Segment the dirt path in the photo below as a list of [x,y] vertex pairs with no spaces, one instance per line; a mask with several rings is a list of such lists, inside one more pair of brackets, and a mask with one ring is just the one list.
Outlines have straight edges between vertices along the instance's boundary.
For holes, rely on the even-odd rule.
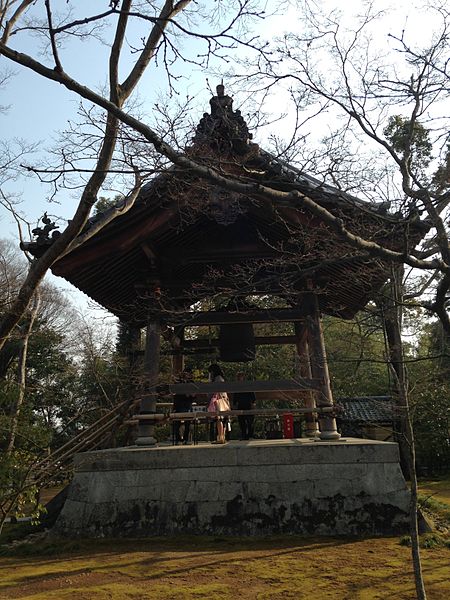
[[[84,542],[57,556],[12,557],[0,559],[0,599],[59,600],[173,600],[210,599],[268,600],[309,598],[345,600],[411,600],[415,597],[408,548],[400,546],[397,538],[379,538],[368,540],[311,539],[291,537],[243,540],[192,538],[113,542]],[[424,571],[429,600],[446,600],[450,595],[450,549],[423,550]],[[42,551],[49,552],[44,544]]]

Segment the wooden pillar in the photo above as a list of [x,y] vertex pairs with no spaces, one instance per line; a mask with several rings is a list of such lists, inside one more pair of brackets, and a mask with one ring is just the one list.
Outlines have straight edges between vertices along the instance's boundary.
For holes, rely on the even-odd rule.
[[[308,297],[309,314],[306,318],[307,323],[308,339],[307,339],[310,358],[312,377],[321,381],[321,388],[317,395],[317,407],[333,406],[333,400],[328,369],[324,340],[321,319],[318,302],[316,294],[312,293]],[[327,440],[339,439],[340,435],[337,430],[336,421],[335,417],[330,415],[319,415],[319,419],[320,439]]]
[[172,356],[172,375],[174,379],[175,379],[183,372],[184,368],[183,341],[184,343],[184,328],[179,332],[180,346],[175,348],[175,352]]
[[[140,406],[140,414],[152,414],[156,413],[156,396],[146,395],[146,391],[151,387],[157,384],[159,374],[160,358],[160,324],[156,320],[148,323],[146,330],[146,338],[144,358],[144,392]],[[153,445],[157,443],[154,437],[154,423],[151,419],[139,422],[139,433],[136,442],[137,445]]]
[[[296,376],[304,378],[311,379],[312,375],[308,348],[307,335],[307,329],[303,323],[295,322],[294,325],[296,340],[297,362]],[[319,433],[317,422],[317,420],[314,413],[307,413],[305,416],[306,426],[305,437],[316,437]],[[315,396],[312,391],[305,392],[305,406],[308,408],[316,408]]]

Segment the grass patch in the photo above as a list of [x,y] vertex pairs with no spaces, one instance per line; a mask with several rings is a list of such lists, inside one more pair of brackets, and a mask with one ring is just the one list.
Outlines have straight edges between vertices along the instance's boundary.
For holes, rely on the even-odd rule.
[[418,505],[423,514],[430,519],[434,524],[435,528],[439,533],[444,534],[444,544],[449,546],[450,542],[449,538],[450,522],[450,476],[446,476],[437,480],[424,480],[420,481],[419,486]]
[[[57,540],[46,540],[40,545],[41,553],[32,556],[12,555],[0,558],[0,599],[45,600],[204,600],[211,598],[249,600],[266,600],[305,599],[312,596],[344,600],[381,600],[387,598],[411,600],[414,596],[410,549],[399,545],[396,538],[347,539],[341,538],[311,538],[296,536],[276,536],[265,538],[212,538],[187,536],[133,540],[79,540],[75,545]],[[429,597],[435,600],[447,600],[450,574],[450,550],[444,546],[438,552],[426,546],[423,552],[425,580]]]
[[445,504],[450,507],[450,474],[440,478],[431,480],[427,479],[419,481],[419,487],[421,495],[431,497],[441,503]]
[[[450,548],[450,539],[446,536],[436,532],[431,532],[420,536],[420,547],[428,549],[441,548]],[[399,543],[402,546],[411,547],[411,538],[408,534],[400,538]]]
[[[436,532],[431,532],[420,536],[420,547],[428,549],[441,548],[450,548],[450,539],[446,536]],[[408,534],[400,538],[399,543],[402,546],[411,547],[411,538]]]
[[411,538],[409,535],[405,535],[400,538],[399,543],[401,546],[405,546],[410,547],[411,545]]
[[446,540],[444,536],[440,534],[435,532],[431,532],[423,535],[420,539],[420,543],[421,547],[430,549],[437,548],[441,548],[445,546]]
[[450,505],[427,495],[419,494],[418,497],[418,504],[419,508],[429,512],[433,515],[438,517],[442,521],[450,528]]

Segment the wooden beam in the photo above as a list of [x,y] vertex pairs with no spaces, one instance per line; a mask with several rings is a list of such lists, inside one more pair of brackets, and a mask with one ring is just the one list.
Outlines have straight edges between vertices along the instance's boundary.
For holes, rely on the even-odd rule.
[[[296,374],[297,377],[312,378],[312,377],[307,338],[308,331],[305,323],[294,323],[294,328],[295,332],[297,357]],[[306,433],[308,436],[313,437],[319,433],[316,418],[311,409],[311,412],[306,414]],[[309,391],[306,393],[305,402],[306,406],[312,409],[316,409],[315,396],[314,391]]]
[[171,265],[181,265],[196,264],[207,265],[216,262],[226,263],[233,262],[243,262],[251,260],[274,260],[275,257],[279,257],[280,253],[273,251],[268,251],[267,248],[260,249],[256,248],[234,248],[221,251],[212,249],[208,252],[203,251],[202,253],[194,254],[188,254],[181,252],[174,254],[165,252],[161,260]]
[[[301,390],[269,391],[262,391],[258,392],[258,402],[273,401],[279,402],[281,406],[286,405],[298,406],[298,403],[301,402],[300,406],[308,407],[306,399],[307,395],[314,392],[308,389],[299,389]],[[157,402],[157,406],[165,407],[166,408],[172,406],[172,402],[167,397],[166,402]],[[198,394],[198,403],[206,402],[207,395]]]
[[174,377],[178,377],[184,369],[185,364],[183,350],[182,348],[183,344],[184,333],[184,329],[180,329],[179,336],[174,336],[178,341],[178,347],[173,347],[176,345],[172,342],[172,374]]
[[[302,415],[306,414],[310,409],[308,408],[300,407],[298,408],[265,408],[245,410],[240,410],[220,411],[220,415],[237,416],[249,415],[258,416],[277,416],[285,414]],[[193,420],[204,417],[217,418],[217,412],[198,411],[196,412],[174,413],[170,412],[167,417],[172,420],[185,420],[189,419]],[[336,407],[322,407],[320,408],[315,408],[313,412],[320,414],[333,414],[337,411]],[[145,419],[150,417],[145,415],[133,417]]]
[[[286,335],[282,336],[258,336],[254,337],[255,345],[271,345],[296,344],[296,336],[292,335]],[[219,348],[220,344],[218,339],[200,339],[184,340],[182,347],[188,349],[210,349]]]
[[194,326],[216,325],[242,323],[260,323],[283,322],[294,322],[303,321],[305,316],[303,311],[299,309],[280,308],[282,309],[252,310],[247,310],[240,312],[223,312],[217,311],[189,313],[164,317],[166,321],[172,324],[179,323],[189,327]]
[[[184,356],[191,356],[200,355],[198,356],[207,355],[217,355],[217,348],[213,347],[208,348],[183,349]],[[170,356],[172,357],[177,355],[179,351],[173,348],[166,350],[162,350],[161,354],[165,356]]]
[[[312,376],[321,382],[320,386],[320,390],[317,396],[317,405],[321,408],[325,406],[333,406],[333,401],[324,340],[318,300],[317,295],[311,292],[310,300],[314,309],[313,313],[307,318],[308,337],[307,341],[310,358],[310,363]],[[320,420],[320,439],[339,439],[340,435],[337,431],[336,422],[335,418],[323,416]]]
[[299,378],[295,380],[276,380],[254,381],[242,381],[220,382],[206,383],[196,382],[162,385],[151,388],[148,393],[155,395],[174,394],[205,394],[209,395],[218,392],[225,392],[229,393],[242,392],[281,392],[285,391],[319,389],[321,384],[320,380]]
[[[160,333],[161,329],[158,321],[148,322],[146,330],[146,342],[144,358],[144,375],[145,383],[144,385],[148,383],[149,390],[153,390],[156,384],[159,375],[160,355]],[[152,445],[156,444],[156,440],[154,436],[154,427],[152,421],[147,424],[140,423],[138,437],[136,440],[136,445]],[[140,409],[141,414],[156,413],[156,398],[152,392],[145,390],[144,394],[141,400]]]
[[[217,412],[211,413],[204,411],[197,412],[175,413],[163,413],[152,415],[136,415],[123,423],[133,425],[141,421],[171,421],[188,420],[192,421],[209,420],[213,420],[217,418]],[[264,408],[262,409],[221,411],[220,415],[231,416],[252,415],[256,417],[262,417],[266,416],[271,417],[285,414],[302,415],[311,410],[308,408]],[[316,408],[312,411],[319,414],[335,413],[337,407],[322,407]]]
[[[201,419],[217,419],[217,412],[197,411],[199,412],[171,413],[160,413],[152,415],[133,415],[132,422],[134,423],[138,421],[163,421],[167,420],[176,421],[195,421]],[[251,410],[228,410],[220,411],[220,415],[226,415],[232,417],[239,417],[243,415],[252,415],[256,417],[271,416],[288,414],[297,415],[304,415],[310,408],[256,408]],[[322,414],[336,413],[337,408],[333,406],[322,406],[322,408],[315,408],[314,412]]]
[[141,244],[141,248],[146,256],[151,265],[155,264],[157,259],[156,255],[153,250],[148,243],[149,242],[144,242]]
[[294,323],[295,338],[295,342],[297,346],[297,351],[299,356],[303,356],[305,353],[308,354],[307,347],[308,331],[306,322],[306,318],[302,323]]
[[65,277],[90,263],[96,263],[107,258],[113,261],[115,256],[120,256],[137,245],[159,228],[167,224],[174,214],[174,209],[165,210],[147,215],[140,214],[132,216],[135,222],[132,227],[121,228],[111,235],[112,223],[107,227],[74,251],[67,254],[53,264],[52,271]]

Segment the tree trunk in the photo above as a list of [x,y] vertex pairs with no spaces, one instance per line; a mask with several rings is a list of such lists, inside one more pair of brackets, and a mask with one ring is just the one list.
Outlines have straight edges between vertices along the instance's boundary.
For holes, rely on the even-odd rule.
[[417,600],[426,600],[426,594],[424,585],[420,555],[417,510],[417,478],[415,460],[415,450],[414,435],[409,403],[408,382],[408,376],[403,354],[403,349],[401,333],[403,290],[402,282],[403,276],[403,267],[393,270],[391,281],[390,290],[383,299],[384,312],[383,316],[389,353],[389,358],[394,376],[395,394],[397,398],[397,404],[401,411],[402,420],[400,445],[408,474],[411,492],[410,499],[410,525],[411,547]]
[[10,430],[5,454],[9,455],[13,452],[18,428],[21,409],[25,398],[26,390],[26,366],[29,340],[40,303],[40,299],[39,292],[36,292],[34,305],[29,316],[29,320],[25,327],[22,338],[18,357],[17,380],[17,396],[11,407],[11,413]]

